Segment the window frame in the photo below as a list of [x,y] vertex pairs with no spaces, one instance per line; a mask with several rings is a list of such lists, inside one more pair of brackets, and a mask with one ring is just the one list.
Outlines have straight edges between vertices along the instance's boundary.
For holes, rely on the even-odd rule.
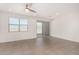
[[[8,20],[8,32],[27,32],[28,30],[28,20],[25,18],[13,17],[9,17]],[[22,19],[26,19],[27,20],[27,24],[23,26],[26,26],[27,27],[26,31],[21,31],[20,28],[21,27],[20,24],[21,26],[20,21]],[[9,23],[10,19],[11,18],[17,18],[19,20],[19,24],[11,24]],[[10,29],[10,25],[18,25],[18,31],[11,31]]]

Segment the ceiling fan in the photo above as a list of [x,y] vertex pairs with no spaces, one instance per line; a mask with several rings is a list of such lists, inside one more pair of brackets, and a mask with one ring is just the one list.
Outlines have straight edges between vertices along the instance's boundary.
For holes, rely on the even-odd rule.
[[28,3],[30,4],[26,4],[26,6],[25,10],[28,11],[35,13],[37,12],[29,7],[33,6],[31,5],[33,4]]

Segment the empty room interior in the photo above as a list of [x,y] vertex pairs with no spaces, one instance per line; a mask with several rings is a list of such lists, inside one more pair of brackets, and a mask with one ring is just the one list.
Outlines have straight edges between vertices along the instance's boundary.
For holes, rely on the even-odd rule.
[[79,4],[77,3],[0,3],[0,55],[78,55],[79,53]]

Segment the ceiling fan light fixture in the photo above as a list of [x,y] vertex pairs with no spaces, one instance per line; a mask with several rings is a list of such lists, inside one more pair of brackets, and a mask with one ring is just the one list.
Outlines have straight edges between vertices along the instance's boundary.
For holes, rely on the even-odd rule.
[[36,13],[36,11],[31,9],[30,8],[29,6],[31,5],[27,4],[26,5],[25,11],[27,12],[31,12]]
[[25,11],[28,12],[30,11],[26,8]]

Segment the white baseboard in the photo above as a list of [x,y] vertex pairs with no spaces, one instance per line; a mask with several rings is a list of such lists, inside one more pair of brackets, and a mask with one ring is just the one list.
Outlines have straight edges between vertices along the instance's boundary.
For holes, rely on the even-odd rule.
[[69,40],[70,41],[79,43],[79,40],[77,40],[65,37],[61,36],[53,35],[50,36],[55,37],[66,40]]
[[25,40],[36,39],[36,37],[32,37],[32,38],[21,39],[13,40],[9,40],[5,41],[7,40],[1,41],[0,42],[1,43],[11,42],[18,41]]

